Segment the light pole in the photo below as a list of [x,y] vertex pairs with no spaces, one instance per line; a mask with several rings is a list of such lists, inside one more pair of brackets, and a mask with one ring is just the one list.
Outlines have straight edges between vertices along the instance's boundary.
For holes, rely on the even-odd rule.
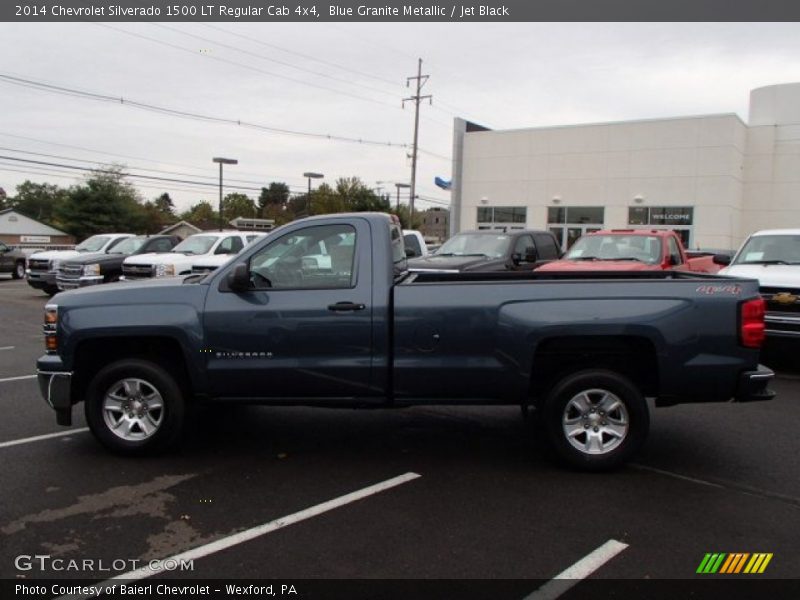
[[235,165],[238,164],[238,160],[218,157],[212,158],[212,162],[219,164],[219,225],[220,232],[223,228],[223,164]]
[[[410,188],[410,184],[402,183],[395,183],[395,185],[397,189],[396,210],[399,211],[400,203],[400,189],[403,188]],[[411,223],[409,223],[409,228],[411,225]]]
[[302,175],[308,179],[308,192],[306,210],[309,216],[311,214],[311,179],[320,179],[324,177],[324,174],[313,172],[306,172]]

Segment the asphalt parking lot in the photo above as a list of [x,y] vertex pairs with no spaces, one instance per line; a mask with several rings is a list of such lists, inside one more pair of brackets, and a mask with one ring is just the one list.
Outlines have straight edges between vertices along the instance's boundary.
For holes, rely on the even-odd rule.
[[337,579],[452,579],[531,580],[517,589],[530,592],[612,541],[620,543],[588,576],[602,580],[694,580],[724,576],[695,574],[706,553],[773,553],[764,574],[728,577],[795,580],[800,574],[800,481],[797,464],[800,411],[800,369],[790,345],[769,345],[763,361],[779,371],[774,402],[683,406],[654,410],[650,437],[637,462],[617,472],[595,475],[567,471],[551,465],[539,453],[517,409],[424,407],[398,411],[365,411],[259,407],[209,408],[196,415],[178,453],[148,459],[122,459],[105,452],[86,430],[80,409],[71,431],[59,427],[38,393],[34,363],[43,350],[40,321],[47,297],[18,280],[0,279],[0,478],[0,578],[27,581],[53,577],[104,579],[128,570],[101,574],[19,568],[18,555],[33,555],[102,561],[163,559],[200,547],[192,571],[169,573],[182,579],[239,578],[274,580]]

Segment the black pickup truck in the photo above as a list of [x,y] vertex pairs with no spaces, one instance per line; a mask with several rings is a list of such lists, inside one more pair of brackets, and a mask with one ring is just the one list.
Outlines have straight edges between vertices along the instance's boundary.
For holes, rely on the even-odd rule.
[[70,259],[62,260],[57,268],[56,279],[57,287],[61,291],[105,283],[118,281],[123,271],[123,262],[129,256],[145,254],[158,254],[172,251],[173,247],[181,241],[180,237],[172,235],[155,235],[153,236],[138,236],[125,239],[106,252],[84,253]]
[[478,230],[459,232],[449,239],[432,255],[408,260],[408,270],[419,272],[427,271],[446,272],[478,272],[531,270],[551,261],[558,260],[562,254],[555,237],[551,232],[532,230],[515,230],[507,232],[500,231]]
[[767,387],[774,373],[759,365],[759,348],[764,336],[764,306],[755,281],[675,272],[607,273],[409,273],[399,222],[381,213],[315,216],[285,225],[246,249],[235,260],[208,274],[80,289],[59,294],[44,308],[46,352],[37,362],[40,389],[62,425],[70,425],[73,404],[83,401],[90,430],[108,448],[128,455],[166,448],[179,438],[188,404],[200,402],[392,408],[426,404],[516,405],[534,412],[538,435],[557,456],[572,465],[595,470],[613,467],[629,459],[645,441],[649,426],[648,397],[657,404],[768,400],[774,395]]

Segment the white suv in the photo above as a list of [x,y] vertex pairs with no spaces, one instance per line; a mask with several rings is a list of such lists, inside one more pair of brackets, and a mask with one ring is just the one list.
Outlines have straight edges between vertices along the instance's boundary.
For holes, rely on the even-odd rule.
[[193,265],[198,261],[217,255],[224,255],[226,259],[238,253],[247,243],[247,237],[245,233],[237,231],[212,231],[195,234],[187,238],[179,244],[169,253],[135,255],[124,260],[122,267],[122,280],[130,280],[176,276],[191,273]]
[[766,303],[766,331],[769,336],[792,337],[800,340],[800,229],[760,230],[747,238],[728,266],[718,274],[758,279],[760,292]]

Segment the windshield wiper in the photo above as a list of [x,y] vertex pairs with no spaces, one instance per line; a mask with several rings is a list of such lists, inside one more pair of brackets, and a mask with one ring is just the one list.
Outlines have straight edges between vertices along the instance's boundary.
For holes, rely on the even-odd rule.
[[570,257],[566,259],[569,260],[584,261],[593,260],[598,260],[600,259],[596,256],[586,255],[588,256]]
[[755,264],[770,265],[774,265],[778,264],[781,265],[796,264],[798,263],[793,263],[788,261],[782,260],[757,260],[755,261],[745,261],[739,264]]

